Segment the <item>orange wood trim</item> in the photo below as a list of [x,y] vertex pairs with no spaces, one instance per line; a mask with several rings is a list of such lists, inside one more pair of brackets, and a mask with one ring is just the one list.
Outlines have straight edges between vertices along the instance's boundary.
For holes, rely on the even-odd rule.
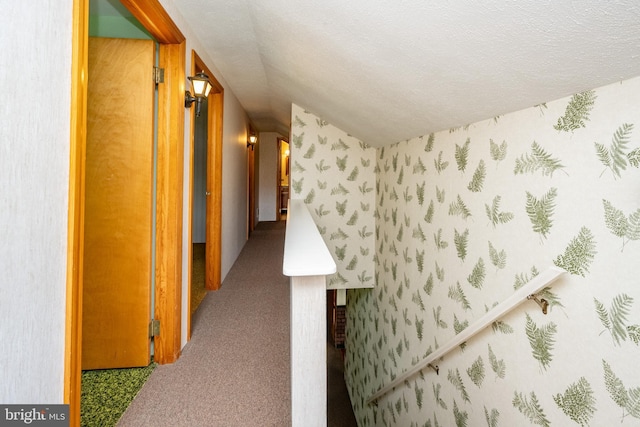
[[247,239],[255,227],[255,159],[255,154],[256,146],[247,149],[248,153],[247,159],[248,163],[247,169],[248,171],[248,226]]
[[[207,249],[209,249],[206,275],[208,279],[205,286],[209,290],[218,290],[221,285],[221,255],[222,225],[222,157],[223,129],[224,88],[196,52],[192,50],[192,72],[203,71],[209,76],[212,87],[208,100],[209,106],[208,111],[207,170],[208,176],[207,183],[210,196],[207,200]],[[193,131],[190,139],[193,139]]]
[[224,93],[222,88],[221,91],[210,95],[210,101],[213,107],[209,109],[209,128],[210,132],[208,150],[208,170],[212,172],[213,187],[209,190],[211,194],[210,200],[212,215],[208,216],[210,223],[210,229],[207,238],[214,243],[211,248],[211,258],[209,276],[211,281],[207,283],[207,289],[212,290],[218,290],[221,286],[221,251],[222,229],[222,157],[223,123]]
[[73,0],[73,19],[71,83],[70,132],[70,161],[68,215],[66,290],[64,383],[64,402],[70,406],[69,426],[80,426],[80,420],[82,313],[83,236],[85,155],[86,131],[87,74],[88,66],[88,21],[89,7],[88,0]]
[[160,44],[179,44],[185,41],[185,37],[176,25],[158,0],[120,0],[120,3],[128,9],[133,15],[152,35]]
[[159,64],[165,69],[165,82],[158,86],[158,135],[156,229],[156,281],[155,318],[161,321],[161,331],[155,342],[155,355],[154,360],[161,364],[174,362],[179,356],[181,340],[182,254],[183,188],[184,124],[185,62],[185,43],[177,44],[160,45]]
[[[187,224],[187,231],[189,245],[188,250],[188,259],[187,266],[188,270],[187,279],[188,280],[187,287],[187,341],[191,341],[191,295],[192,283],[193,261],[193,193],[194,180],[193,176],[194,162],[194,120],[195,108],[190,108],[189,120],[191,124],[190,126],[189,145],[190,146],[189,173],[188,204],[189,208]],[[196,56],[195,51],[192,51],[191,60],[191,69],[190,76],[196,75]]]

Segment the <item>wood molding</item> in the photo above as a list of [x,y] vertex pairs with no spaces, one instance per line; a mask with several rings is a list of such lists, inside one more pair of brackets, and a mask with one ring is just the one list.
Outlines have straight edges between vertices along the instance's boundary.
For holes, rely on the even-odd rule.
[[212,290],[218,290],[221,286],[221,252],[222,230],[222,158],[223,124],[224,92],[222,91],[210,94],[210,101],[213,108],[209,109],[210,130],[212,135],[209,139],[209,143],[208,170],[212,171],[213,183],[211,190],[211,199],[212,213],[210,221],[210,229],[207,237],[214,243],[212,250],[209,275],[210,280],[207,284],[207,289]]
[[89,4],[88,0],[74,0],[73,6],[71,85],[70,132],[70,154],[67,253],[66,292],[64,382],[64,403],[70,405],[69,426],[80,426],[80,421],[82,313],[83,242],[84,214],[84,187],[85,163],[87,86],[88,66],[88,28]]
[[185,41],[185,37],[176,25],[158,0],[120,0],[120,3],[128,9],[132,14],[151,34],[159,44],[179,44]]
[[[207,136],[207,191],[211,194],[207,200],[207,225],[206,236],[208,252],[206,266],[206,290],[218,290],[221,285],[221,252],[222,230],[222,155],[223,131],[224,88],[196,52],[192,50],[192,72],[203,71],[209,76],[212,88],[207,101],[209,106],[207,120],[208,131]],[[193,131],[190,139],[193,141]]]
[[184,121],[185,43],[177,44],[161,44],[159,58],[161,67],[165,69],[165,82],[158,86],[158,139],[156,223],[156,267],[155,318],[161,321],[161,332],[154,342],[154,360],[159,364],[172,363],[179,357],[181,340],[182,276],[183,189]]

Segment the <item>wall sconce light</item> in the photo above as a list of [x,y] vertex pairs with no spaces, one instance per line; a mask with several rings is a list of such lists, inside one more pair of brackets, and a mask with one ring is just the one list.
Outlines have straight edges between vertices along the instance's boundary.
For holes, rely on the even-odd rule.
[[257,136],[254,134],[250,134],[247,143],[247,147],[251,147],[252,151],[253,150],[255,145],[257,142]]
[[202,100],[207,98],[212,88],[209,77],[202,71],[193,76],[188,77],[191,84],[191,88],[193,91],[193,96],[190,91],[186,91],[185,96],[185,107],[189,109],[195,100],[196,104],[196,117],[200,117],[200,112]]

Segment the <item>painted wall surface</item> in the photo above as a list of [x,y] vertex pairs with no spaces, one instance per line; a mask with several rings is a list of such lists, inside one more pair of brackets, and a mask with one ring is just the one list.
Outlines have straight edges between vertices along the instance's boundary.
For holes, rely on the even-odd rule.
[[90,15],[89,20],[89,35],[93,37],[113,37],[120,38],[143,39],[153,39],[147,30],[133,17],[128,18],[116,16],[98,16]]
[[[401,142],[378,150],[375,207],[376,289],[347,290],[346,380],[360,426],[501,426],[640,425],[640,252],[640,77],[467,126]],[[453,337],[540,272],[555,264],[568,272],[542,294],[551,304],[545,316],[534,302],[527,302],[439,361],[439,375],[427,368],[370,406],[365,399]]]
[[[68,188],[69,184],[70,92],[72,0],[44,0],[39,2],[10,2],[4,5],[0,20],[0,40],[4,41],[0,54],[0,91],[3,95],[0,108],[0,227],[0,340],[2,347],[0,354],[0,400],[3,404],[32,403],[62,403],[64,361]],[[42,70],[46,70],[46,78],[42,78]]]
[[203,102],[201,106],[201,112],[200,116],[194,118],[193,165],[193,178],[192,235],[193,243],[206,243],[206,212],[207,198],[206,194],[207,190],[207,162],[208,118],[208,102]]
[[280,135],[274,132],[260,132],[258,142],[258,154],[259,160],[258,183],[256,184],[258,188],[259,221],[276,221],[277,208],[276,204],[277,200],[277,160],[278,154],[277,143],[277,139]]
[[292,125],[290,145],[291,157],[291,177],[290,198],[295,199],[304,199],[337,265],[337,273],[327,278],[328,289],[374,287],[375,227],[375,158],[376,150],[309,112],[294,104],[292,108]]

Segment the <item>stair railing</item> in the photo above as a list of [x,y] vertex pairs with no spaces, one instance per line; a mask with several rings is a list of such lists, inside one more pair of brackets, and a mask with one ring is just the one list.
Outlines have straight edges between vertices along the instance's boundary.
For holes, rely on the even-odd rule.
[[435,363],[461,344],[467,341],[497,320],[505,315],[526,300],[532,300],[539,304],[545,314],[548,306],[547,302],[537,296],[537,292],[549,285],[563,274],[564,270],[555,267],[551,267],[531,280],[520,288],[512,295],[489,311],[442,346],[430,354],[424,359],[413,367],[400,375],[369,397],[367,401],[368,404],[375,403],[382,397],[410,378],[426,368],[432,368],[437,374],[440,368]]

